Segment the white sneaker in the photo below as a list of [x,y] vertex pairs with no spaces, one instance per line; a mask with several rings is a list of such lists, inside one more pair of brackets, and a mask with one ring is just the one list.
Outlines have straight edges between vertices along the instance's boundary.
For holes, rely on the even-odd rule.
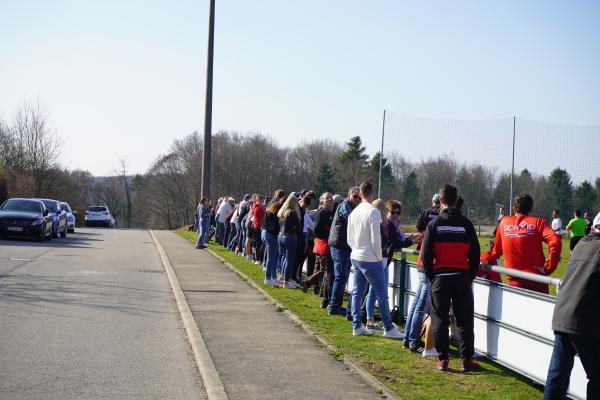
[[422,355],[422,357],[438,357],[439,355],[439,354],[435,348],[434,348],[427,350],[428,349],[423,350]]
[[361,325],[358,329],[353,329],[353,336],[370,336],[374,334],[374,332],[368,329]]
[[395,328],[392,329],[384,331],[383,336],[390,339],[397,340],[401,340],[405,338],[405,334],[401,332]]

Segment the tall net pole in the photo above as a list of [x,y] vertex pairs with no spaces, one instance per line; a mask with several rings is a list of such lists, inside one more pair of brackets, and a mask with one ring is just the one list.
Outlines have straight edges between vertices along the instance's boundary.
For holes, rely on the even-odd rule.
[[512,204],[514,196],[514,191],[513,193],[514,187],[514,174],[515,152],[515,146],[516,124],[516,116],[513,116],[513,124],[512,147],[512,163],[511,167],[510,186],[510,196],[509,200],[508,205],[510,209],[510,215],[513,215]]
[[203,147],[203,164],[201,190],[201,197],[205,197],[210,199],[211,193],[211,186],[210,182],[211,174],[211,143],[212,121],[212,106],[213,84],[213,65],[214,43],[214,30],[215,8],[215,0],[210,1],[209,31],[208,40],[207,63],[206,86],[205,113],[204,138]]
[[383,155],[384,144],[385,126],[386,112],[384,108],[383,115],[382,133],[381,148],[379,164],[379,168],[378,187],[378,198],[381,198],[382,177]]

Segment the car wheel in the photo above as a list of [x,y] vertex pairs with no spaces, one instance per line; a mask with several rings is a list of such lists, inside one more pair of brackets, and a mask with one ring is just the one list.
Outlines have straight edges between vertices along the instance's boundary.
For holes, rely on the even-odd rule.
[[45,233],[46,233],[44,229],[42,229],[41,232],[40,236],[36,238],[36,241],[41,242],[43,242],[45,238]]
[[69,229],[67,230],[69,234],[70,233],[75,233],[75,229],[73,228],[74,229]]
[[67,227],[65,224],[63,231],[60,235],[63,239],[67,237]]

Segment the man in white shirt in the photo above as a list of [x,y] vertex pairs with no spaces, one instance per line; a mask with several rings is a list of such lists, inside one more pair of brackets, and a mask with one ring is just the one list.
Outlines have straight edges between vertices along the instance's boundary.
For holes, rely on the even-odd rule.
[[353,335],[370,335],[374,333],[362,325],[360,314],[361,302],[368,283],[374,288],[379,306],[379,310],[384,326],[383,336],[392,339],[401,340],[405,336],[395,328],[392,322],[389,309],[388,292],[385,276],[384,263],[382,254],[381,225],[381,215],[378,209],[374,208],[371,204],[374,198],[373,185],[369,182],[364,182],[360,186],[362,201],[348,217],[347,242],[351,250],[351,262],[354,268],[354,285],[351,302]]
[[559,212],[558,210],[554,210],[552,214],[553,219],[551,223],[551,227],[558,236],[562,236],[563,232],[562,231],[562,226],[563,226],[561,218],[559,216]]
[[217,221],[217,242],[222,245],[225,237],[227,226],[226,228],[227,221],[226,223],[226,218],[231,211],[232,211],[235,204],[235,201],[231,196],[223,201],[218,209],[217,214],[216,223]]

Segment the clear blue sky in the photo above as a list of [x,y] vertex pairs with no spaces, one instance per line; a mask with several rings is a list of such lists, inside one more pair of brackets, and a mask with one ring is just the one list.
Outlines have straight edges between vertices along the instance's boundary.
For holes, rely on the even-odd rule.
[[[213,130],[259,131],[274,137],[282,144],[293,145],[303,138],[329,137],[341,141],[361,134],[371,154],[379,147],[383,109],[425,117],[474,119],[516,116],[529,119],[575,125],[600,125],[600,1],[430,1],[426,2],[335,0],[290,1],[278,0],[217,0]],[[38,99],[50,111],[52,125],[64,141],[62,161],[66,167],[86,169],[97,175],[108,174],[125,157],[132,172],[144,172],[158,155],[166,153],[171,142],[203,127],[208,1],[34,0],[0,0],[0,116],[9,121],[20,101]]]

